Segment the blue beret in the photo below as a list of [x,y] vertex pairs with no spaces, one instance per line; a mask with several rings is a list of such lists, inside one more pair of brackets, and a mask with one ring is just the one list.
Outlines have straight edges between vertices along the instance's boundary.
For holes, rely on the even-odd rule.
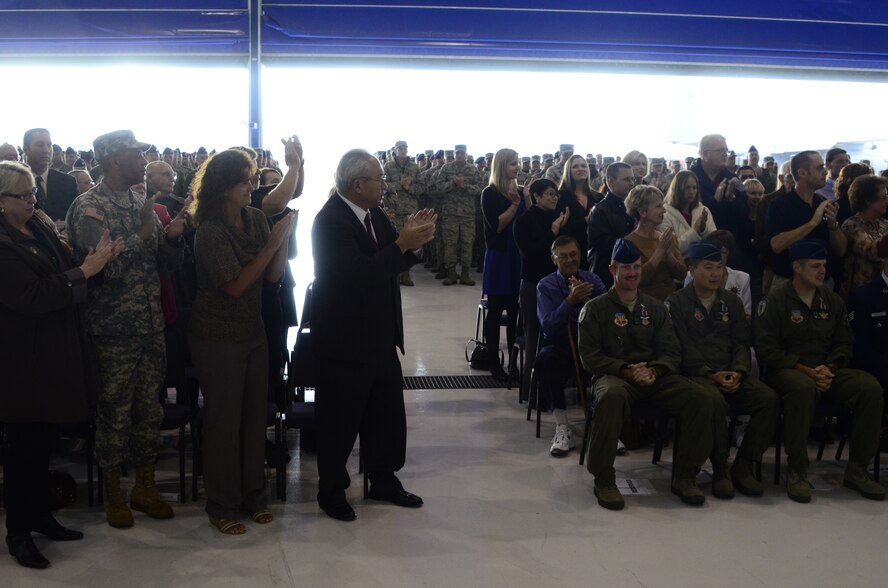
[[444,150],[437,150],[439,151],[435,152],[435,158],[439,159],[444,157]]
[[424,153],[420,153],[416,155],[416,160],[419,161],[424,161],[426,157]]
[[693,260],[721,261],[721,246],[713,242],[702,240],[690,244],[687,251],[687,258]]
[[611,260],[618,263],[627,264],[635,263],[641,256],[641,254],[637,247],[631,242],[625,239],[621,238],[615,242],[612,253]]
[[827,250],[824,242],[816,239],[804,239],[793,243],[789,248],[789,257],[790,261],[795,261],[805,259],[810,259],[825,260],[827,257]]

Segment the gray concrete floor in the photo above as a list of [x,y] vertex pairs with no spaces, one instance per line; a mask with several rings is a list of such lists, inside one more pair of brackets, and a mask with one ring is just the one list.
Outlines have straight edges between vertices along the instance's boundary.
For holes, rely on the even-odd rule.
[[[311,452],[295,453],[288,470],[288,502],[271,502],[276,521],[263,527],[248,521],[248,533],[241,537],[223,536],[208,525],[201,501],[175,506],[176,518],[157,522],[137,514],[134,528],[117,531],[104,524],[101,507],[87,508],[83,491],[75,505],[57,514],[60,521],[85,532],[84,542],[53,544],[40,537],[37,542],[54,565],[41,573],[19,568],[10,557],[0,557],[0,586],[214,586],[504,587],[573,585],[670,587],[825,586],[879,586],[888,576],[885,504],[868,501],[841,487],[842,464],[826,460],[811,467],[824,486],[808,506],[790,502],[780,488],[768,482],[764,498],[708,499],[702,508],[684,507],[669,491],[670,449],[657,467],[650,464],[650,448],[617,459],[618,476],[650,481],[656,495],[627,497],[626,510],[609,512],[595,504],[591,476],[578,464],[576,452],[561,460],[547,454],[553,427],[550,415],[544,415],[542,438],[537,440],[513,389],[412,391],[405,394],[408,414],[408,463],[400,475],[407,489],[423,497],[427,505],[416,511],[361,499],[358,475],[348,494],[359,516],[354,523],[337,522],[321,514],[314,500],[317,487],[315,459]],[[473,332],[480,287],[442,287],[423,269],[414,270],[417,287],[403,289],[408,352],[402,360],[405,375],[469,375],[462,348]],[[175,491],[177,474],[173,437],[165,436],[161,476],[164,490]],[[76,459],[59,464],[82,480],[84,468]],[[580,433],[582,413],[575,408],[570,415]],[[773,460],[773,449],[767,454],[766,475]]]

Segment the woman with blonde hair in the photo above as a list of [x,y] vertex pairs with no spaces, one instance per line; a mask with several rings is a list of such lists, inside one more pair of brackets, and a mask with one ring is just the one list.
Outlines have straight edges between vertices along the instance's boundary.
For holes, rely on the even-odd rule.
[[636,245],[641,253],[642,273],[639,287],[643,292],[660,300],[665,300],[676,288],[675,281],[684,279],[687,271],[672,228],[667,226],[662,232],[657,229],[663,222],[665,211],[662,194],[659,189],[652,186],[636,186],[630,192],[625,201],[627,212],[636,222],[635,230],[624,237]]
[[518,302],[521,274],[521,257],[513,235],[513,225],[516,218],[524,214],[532,204],[529,185],[525,185],[522,192],[518,189],[517,178],[521,165],[516,151],[504,147],[494,155],[489,185],[481,193],[481,207],[484,224],[485,250],[482,285],[482,295],[486,294],[488,301],[488,309],[483,329],[489,352],[489,362],[491,375],[504,381],[508,377],[499,362],[500,321],[504,310],[508,317],[507,338],[510,349],[514,341],[517,324]]
[[704,239],[717,228],[708,208],[701,203],[697,177],[692,171],[680,171],[674,177],[670,185],[665,198],[665,214],[663,222],[658,228],[659,232],[671,228],[677,240],[680,252],[684,255],[691,243]]
[[637,150],[632,150],[625,155],[621,161],[631,166],[636,185],[642,185],[644,177],[648,174],[648,160],[645,154]]
[[592,186],[590,169],[587,160],[581,155],[573,155],[565,162],[562,177],[558,187],[559,197],[556,209],[561,212],[567,212],[568,216],[566,224],[562,229],[561,233],[573,237],[579,243],[581,255],[581,268],[587,267],[588,249],[587,229],[588,225],[588,217],[594,205],[604,198],[604,195],[594,190]]

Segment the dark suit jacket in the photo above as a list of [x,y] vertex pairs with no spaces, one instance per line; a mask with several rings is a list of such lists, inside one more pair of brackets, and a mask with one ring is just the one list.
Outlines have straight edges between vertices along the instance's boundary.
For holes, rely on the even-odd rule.
[[420,261],[412,252],[402,253],[395,243],[397,232],[384,212],[378,207],[370,210],[372,223],[379,247],[373,244],[364,226],[338,194],[333,194],[315,218],[312,229],[312,240],[315,274],[311,306],[311,330],[317,356],[321,359],[355,363],[372,363],[389,356],[394,346],[404,351],[403,325],[399,281],[399,274]]
[[614,244],[618,238],[623,237],[634,229],[634,221],[625,211],[618,196],[608,192],[604,199],[599,202],[593,207],[589,217],[587,230],[589,271],[597,275],[608,288],[613,285],[613,278],[608,269]]
[[47,195],[45,204],[43,208],[44,212],[53,220],[65,220],[67,211],[71,204],[79,195],[76,181],[73,177],[61,172],[51,169],[48,172],[46,191]]

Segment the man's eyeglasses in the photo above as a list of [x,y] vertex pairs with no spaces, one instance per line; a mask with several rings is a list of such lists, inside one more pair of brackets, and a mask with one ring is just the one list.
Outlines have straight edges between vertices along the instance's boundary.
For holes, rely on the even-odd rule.
[[355,179],[364,180],[369,180],[379,182],[382,184],[388,181],[388,176],[384,175],[379,178],[375,178],[363,176]]
[[577,252],[570,252],[572,253],[555,255],[555,258],[559,261],[571,261],[576,260],[580,258],[580,254]]
[[30,189],[30,191],[24,194],[7,193],[7,192],[0,193],[0,195],[20,199],[18,200],[26,201],[33,197],[35,197],[38,191],[36,187]]

